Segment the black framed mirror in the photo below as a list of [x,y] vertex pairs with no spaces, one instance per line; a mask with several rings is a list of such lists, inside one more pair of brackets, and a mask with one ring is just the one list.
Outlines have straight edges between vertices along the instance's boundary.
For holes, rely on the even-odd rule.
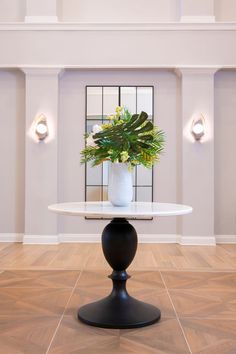
[[[137,113],[144,111],[148,113],[149,119],[153,121],[154,111],[154,86],[109,86],[93,85],[91,86],[86,86],[86,109],[85,132],[90,133],[95,124],[99,125],[107,121],[107,116],[108,116],[114,113],[116,106],[123,106],[128,108],[131,113]],[[106,162],[96,167],[92,167],[90,163],[86,163],[85,168],[85,201],[106,201],[108,194],[108,162]],[[133,171],[133,182],[134,194],[133,201],[143,201],[149,202],[153,201],[153,169],[148,169],[138,165]]]

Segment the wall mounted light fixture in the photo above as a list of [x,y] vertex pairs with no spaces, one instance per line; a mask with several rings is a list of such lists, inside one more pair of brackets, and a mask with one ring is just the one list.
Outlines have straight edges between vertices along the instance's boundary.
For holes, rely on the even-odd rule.
[[44,140],[48,135],[48,130],[47,119],[45,115],[44,114],[40,114],[36,119],[35,126],[35,133],[40,141]]
[[200,141],[201,139],[205,134],[205,120],[202,114],[199,118],[193,120],[191,130],[191,132],[196,141]]

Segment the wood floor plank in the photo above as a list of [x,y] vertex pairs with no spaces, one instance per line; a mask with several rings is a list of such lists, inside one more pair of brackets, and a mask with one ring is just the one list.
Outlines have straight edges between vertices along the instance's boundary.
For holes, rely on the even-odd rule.
[[203,289],[214,290],[218,290],[222,289],[227,290],[231,290],[235,291],[236,287],[236,272],[199,272],[195,271],[189,272],[182,272],[164,271],[160,271],[165,281],[167,288],[172,289],[198,290]]
[[7,315],[22,316],[30,315],[28,316],[46,315],[44,316],[60,315],[62,314],[73,289],[67,288],[63,289],[59,288],[0,288],[0,315]]
[[190,353],[187,346],[179,326],[177,320],[172,318],[164,319],[159,323],[148,327],[141,328],[134,330],[110,330],[87,326],[82,324],[71,316],[65,316],[49,351],[50,354],[70,354],[78,353],[83,354],[87,353],[100,354],[124,354],[128,353],[151,354],[155,353],[160,354],[166,353],[167,354],[188,354]]
[[[23,245],[19,244],[10,244],[0,247],[0,270],[9,269],[76,269],[80,270],[85,269],[109,269],[109,266],[104,258],[100,244],[72,244],[48,245]],[[203,246],[183,246],[175,244],[139,244],[136,256],[130,267],[131,270],[155,270],[159,269],[164,270],[193,270],[218,271],[222,270],[227,271],[236,271],[236,248],[231,245]]]
[[131,353],[148,354],[154,353],[161,354],[182,354],[189,353],[188,344],[193,354],[236,354],[236,299],[235,295],[236,283],[236,245],[198,246],[188,246],[157,244],[140,244],[136,259],[128,270],[131,276],[128,282],[128,291],[138,299],[157,305],[162,311],[162,321],[156,325],[134,330],[105,330],[84,325],[77,320],[76,315],[78,307],[107,295],[111,288],[111,280],[107,278],[111,271],[104,258],[100,244],[23,245],[19,244],[6,244],[0,246],[0,354],[46,354],[50,342],[49,353],[74,354],[127,354]]
[[169,293],[179,318],[187,317],[200,318],[216,318],[220,321],[222,319],[236,319],[236,302],[235,291],[219,290],[210,290],[206,289],[202,290],[184,290],[170,290]]
[[54,332],[59,322],[60,317],[52,316],[54,317],[48,316],[6,316],[0,315],[0,354],[45,354],[49,345]]
[[33,287],[42,288],[40,287],[49,288],[55,288],[53,287],[59,288],[74,287],[75,284],[80,274],[80,271],[58,270],[57,271],[51,270],[29,270],[25,271],[19,270],[12,270],[8,271],[3,271],[0,275],[0,288],[5,287],[14,287],[12,288],[20,287],[24,288]]
[[181,324],[183,328],[192,352],[194,354],[236,354],[236,320],[212,319],[181,319]]

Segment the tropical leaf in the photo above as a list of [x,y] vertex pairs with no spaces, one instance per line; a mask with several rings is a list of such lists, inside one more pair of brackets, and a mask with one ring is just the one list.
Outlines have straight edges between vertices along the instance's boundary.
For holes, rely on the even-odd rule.
[[105,126],[103,130],[93,135],[95,146],[87,146],[81,153],[81,162],[92,161],[95,166],[106,160],[110,160],[113,162],[120,161],[122,154],[127,153],[128,158],[127,162],[132,166],[139,164],[142,164],[146,167],[151,167],[155,161],[159,160],[159,154],[163,151],[164,145],[164,133],[155,127],[152,122],[148,120],[148,116],[146,112],[142,112],[138,114],[131,115],[128,110],[124,110],[123,115],[121,114],[118,118],[114,114],[115,120],[111,125]]

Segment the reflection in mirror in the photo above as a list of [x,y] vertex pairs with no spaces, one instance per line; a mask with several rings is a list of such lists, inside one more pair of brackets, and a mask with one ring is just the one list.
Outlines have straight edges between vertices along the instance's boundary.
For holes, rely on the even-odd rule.
[[103,200],[106,201],[108,200],[108,187],[106,186],[104,187],[103,188]]
[[88,119],[86,125],[86,129],[87,129],[86,131],[87,133],[91,133],[93,129],[93,126],[96,125],[101,125],[101,120],[98,120]]
[[91,162],[87,162],[89,163],[86,163],[86,175],[87,185],[90,186],[100,186],[102,183],[102,165],[100,165],[93,167],[91,166]]
[[126,108],[133,114],[135,114],[137,111],[136,107],[137,109],[136,90],[137,90],[136,87],[121,87],[120,91],[121,97],[120,96],[121,106],[127,107]]
[[87,87],[87,98],[86,96],[87,104],[87,119],[102,119],[102,87]]
[[137,166],[137,185],[139,185],[144,186],[142,185],[152,186],[152,169],[148,169],[143,166],[139,165],[141,166]]
[[86,191],[86,200],[89,201],[101,201],[102,199],[102,188],[97,186],[87,186]]
[[152,94],[153,88],[151,87],[138,87],[137,90],[137,112],[144,111],[149,115],[149,119],[152,119],[153,109],[153,98],[152,100],[153,92]]
[[108,185],[109,168],[109,163],[110,162],[106,161],[102,164],[103,168],[103,174],[102,172],[103,176],[102,176],[103,178],[103,185]]
[[103,90],[103,117],[105,120],[107,116],[115,113],[114,112],[115,107],[119,105],[119,88],[117,87],[104,87]]
[[[102,124],[108,115],[113,114],[117,105],[122,105],[131,111],[132,114],[142,111],[146,111],[149,115],[149,119],[153,119],[153,87],[149,86],[86,86],[86,132],[91,133],[93,125],[98,124],[98,125]],[[108,194],[109,162],[107,161],[96,167],[91,167],[90,163],[86,163],[85,194],[85,200],[90,201],[106,201],[108,198]],[[147,169],[142,166],[137,166],[133,171],[133,187],[134,185],[133,201],[153,201],[153,175],[152,170]],[[151,218],[143,218],[147,220]]]
[[137,201],[149,202],[152,201],[152,187],[137,187]]

